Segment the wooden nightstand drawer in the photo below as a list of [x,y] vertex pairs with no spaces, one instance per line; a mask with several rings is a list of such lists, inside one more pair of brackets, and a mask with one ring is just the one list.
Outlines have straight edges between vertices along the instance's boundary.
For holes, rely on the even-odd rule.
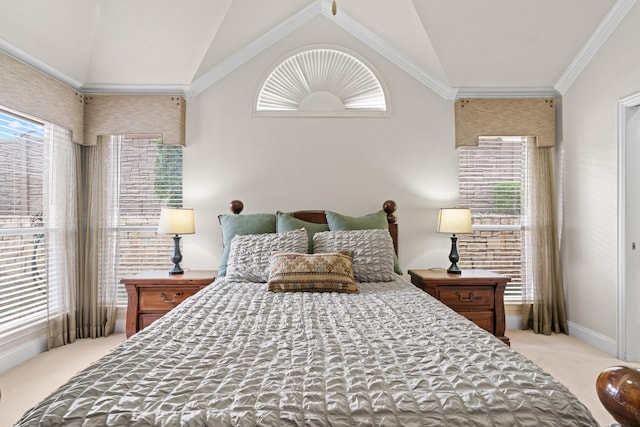
[[494,317],[494,313],[490,311],[486,312],[471,312],[459,311],[459,313],[475,323],[475,324],[493,334],[495,330]]
[[191,296],[210,284],[214,282],[217,272],[213,270],[202,271],[192,270],[179,274],[171,275],[165,271],[148,271],[121,280],[127,290],[128,300],[126,326],[126,333],[129,337],[148,326]]
[[492,288],[484,287],[477,287],[448,286],[444,287],[440,287],[436,290],[438,294],[437,298],[444,303],[457,311],[462,310],[492,310],[494,306],[494,292]]
[[152,314],[143,314],[139,315],[139,321],[140,329],[144,329],[150,325],[155,321],[161,318],[165,313],[156,313]]
[[171,288],[159,289],[141,289],[139,293],[139,311],[148,311],[159,310],[166,311],[172,309],[190,296],[194,295],[200,288],[186,288],[182,289],[174,287]]
[[459,274],[450,274],[443,270],[409,270],[412,283],[454,310],[472,321],[480,327],[490,332],[509,346],[509,338],[505,336],[504,293],[509,277],[489,271],[476,269],[464,270]]

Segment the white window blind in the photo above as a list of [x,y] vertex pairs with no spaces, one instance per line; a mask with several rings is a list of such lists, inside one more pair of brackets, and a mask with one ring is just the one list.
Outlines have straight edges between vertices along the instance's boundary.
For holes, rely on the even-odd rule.
[[0,334],[31,323],[36,320],[45,318],[47,308],[47,250],[43,222],[45,154],[44,125],[4,110],[0,110],[0,142],[2,151],[0,157],[0,179],[3,183],[0,190]]
[[[170,270],[173,266],[171,259],[173,252],[173,239],[169,236],[156,234],[162,206],[182,206],[182,145],[162,145],[158,138],[143,136],[130,136],[126,135],[121,138],[120,157],[119,221],[118,244],[119,252],[118,267],[119,279],[131,276],[146,270]],[[123,285],[118,286],[118,304],[125,306],[127,299]]]
[[477,146],[459,147],[459,183],[460,207],[471,208],[474,234],[459,235],[458,245],[461,256],[460,267],[492,270],[510,277],[505,294],[505,300],[521,300],[523,282],[526,270],[523,243],[523,201],[522,194],[526,180],[526,137],[481,137]]

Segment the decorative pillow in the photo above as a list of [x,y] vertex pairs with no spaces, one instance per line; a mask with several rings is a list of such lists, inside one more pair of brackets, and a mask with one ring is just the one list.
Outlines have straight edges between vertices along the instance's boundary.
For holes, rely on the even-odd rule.
[[276,212],[277,226],[276,228],[278,233],[295,230],[303,228],[307,231],[308,237],[308,253],[313,253],[313,235],[318,232],[329,231],[329,227],[328,224],[321,224],[304,221],[294,217],[291,213]]
[[271,256],[268,287],[268,291],[306,291],[354,293],[359,291],[353,275],[351,254],[343,252],[336,253],[316,254],[276,253]]
[[[326,211],[325,215],[331,231],[344,230],[384,229],[388,230],[389,228],[387,216],[383,209],[380,211],[359,217],[355,217],[344,215],[330,211]],[[393,254],[394,260],[394,271],[398,274],[403,274],[395,250]]]
[[237,235],[259,234],[266,233],[276,233],[276,219],[275,214],[227,214],[217,216],[222,227],[223,245],[223,251],[217,276],[221,277],[226,275],[227,267],[227,262],[229,254],[231,240]]
[[231,242],[226,275],[227,280],[233,282],[267,282],[269,278],[269,263],[272,252],[281,251],[306,253],[308,242],[307,231],[301,229],[284,233],[280,233],[245,235],[236,235]]
[[386,213],[382,210],[360,217],[355,217],[344,215],[330,211],[325,211],[325,215],[328,223],[330,231],[343,230],[352,230],[375,229],[388,229],[388,222]]
[[387,230],[373,229],[369,230],[333,231],[315,233],[314,238],[314,253],[323,253],[345,251],[351,251],[353,255],[353,268],[355,279],[359,282],[381,282],[394,280],[394,256],[393,242],[391,236]]

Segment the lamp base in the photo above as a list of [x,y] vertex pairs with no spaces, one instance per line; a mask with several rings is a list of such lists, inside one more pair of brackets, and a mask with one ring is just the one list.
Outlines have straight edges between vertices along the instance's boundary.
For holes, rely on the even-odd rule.
[[459,259],[459,254],[457,248],[457,238],[454,233],[451,238],[452,245],[451,246],[451,250],[449,255],[449,259],[451,263],[450,267],[447,269],[447,273],[452,274],[461,274],[462,272],[458,266],[457,263]]
[[180,274],[184,274],[184,270],[181,268],[179,264],[174,264],[174,267],[169,272],[170,275]]
[[458,266],[454,263],[452,263],[450,267],[447,269],[447,273],[452,274],[461,274],[462,272]]
[[180,250],[180,236],[178,235],[173,236],[174,242],[174,251],[173,255],[171,259],[174,264],[173,269],[169,273],[170,275],[179,274],[183,274],[184,272],[182,268],[181,268],[179,264],[182,260],[182,256]]

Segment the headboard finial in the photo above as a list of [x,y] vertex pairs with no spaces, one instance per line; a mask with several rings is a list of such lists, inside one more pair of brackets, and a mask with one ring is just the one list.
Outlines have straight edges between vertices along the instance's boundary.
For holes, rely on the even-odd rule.
[[244,207],[243,202],[239,200],[232,200],[230,203],[230,210],[235,214],[240,214],[242,211]]
[[397,219],[395,215],[392,214],[397,210],[397,205],[395,201],[391,200],[388,200],[383,203],[383,210],[386,212],[387,216],[388,223],[393,224],[397,223]]

